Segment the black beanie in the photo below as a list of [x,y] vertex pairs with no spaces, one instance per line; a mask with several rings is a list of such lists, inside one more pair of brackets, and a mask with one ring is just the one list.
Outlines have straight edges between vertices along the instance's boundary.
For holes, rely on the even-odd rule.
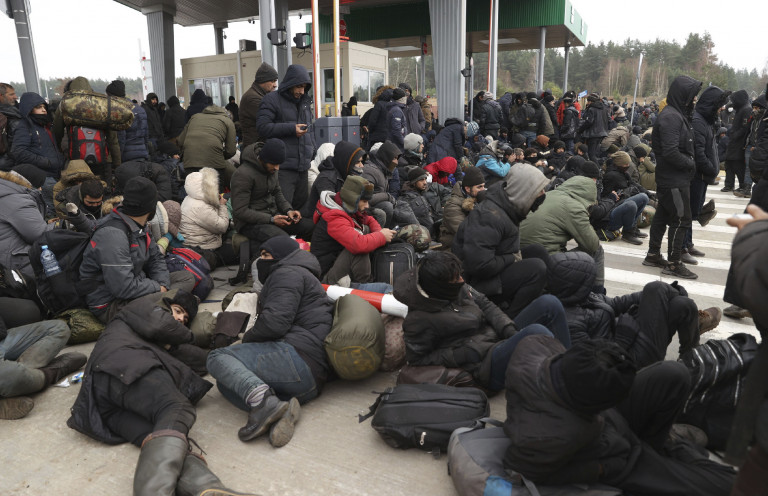
[[615,406],[627,397],[630,391],[635,377],[636,369],[633,362],[620,345],[610,341],[599,339],[581,340],[552,361],[550,365],[551,380],[557,393],[570,407],[579,412],[592,415]]
[[179,289],[173,298],[163,298],[162,301],[170,308],[173,303],[180,306],[188,313],[188,323],[191,323],[196,315],[198,310],[199,301],[197,297],[187,291]]
[[392,99],[393,101],[403,99],[406,95],[405,91],[401,88],[399,87],[394,89],[392,95]]
[[177,145],[176,145],[170,141],[164,140],[158,143],[157,147],[158,151],[165,154],[169,156],[174,156],[172,155],[180,154],[180,150]]
[[46,179],[47,175],[45,171],[31,164],[21,164],[12,168],[12,170],[23,177],[36,189],[42,187]]
[[581,166],[581,175],[586,177],[595,179],[599,178],[599,174],[600,174],[598,165],[592,161],[585,161]]
[[485,178],[482,172],[479,168],[475,167],[468,167],[464,172],[464,176],[462,180],[462,187],[471,187],[486,183]]
[[637,135],[641,135],[643,131],[641,127],[639,126],[633,126],[632,131],[633,134]]
[[639,145],[633,148],[633,151],[638,159],[641,158],[648,156],[648,154],[646,150],[643,146]]
[[154,212],[157,207],[157,189],[155,183],[146,177],[136,176],[127,181],[123,190],[123,198],[121,210],[125,215],[137,217]]
[[558,140],[553,143],[552,148],[554,150],[561,149],[559,148],[565,149],[565,143],[562,141]]
[[278,165],[282,164],[286,158],[286,150],[284,142],[277,138],[269,138],[264,145],[259,153],[259,157],[263,163],[266,163]]
[[105,90],[107,94],[119,97],[126,97],[125,85],[123,81],[119,80],[114,80],[107,86]]
[[412,184],[427,178],[427,171],[420,167],[413,167],[408,173],[408,181]]
[[278,78],[278,74],[274,67],[267,63],[263,62],[256,72],[255,78],[255,82],[259,84],[271,81],[276,81]]
[[271,238],[263,243],[260,248],[260,251],[263,250],[271,254],[274,259],[281,260],[295,251],[299,249],[299,244],[292,238],[286,235],[279,235]]
[[411,93],[413,92],[412,87],[407,83],[403,82],[398,85],[398,87]]

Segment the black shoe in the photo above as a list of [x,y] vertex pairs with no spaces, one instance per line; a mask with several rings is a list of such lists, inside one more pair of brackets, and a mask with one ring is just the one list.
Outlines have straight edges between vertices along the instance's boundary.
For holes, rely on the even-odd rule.
[[648,253],[646,257],[643,261],[642,264],[646,266],[649,266],[665,268],[667,267],[668,263],[661,254],[654,254]]
[[708,185],[712,185],[715,186],[720,184],[720,183],[717,177],[715,177],[713,178],[707,179],[706,181]]
[[282,418],[289,408],[289,403],[278,399],[271,391],[267,391],[259,406],[252,407],[249,413],[247,424],[238,431],[238,435],[241,441],[248,441],[260,436],[268,431],[270,426]]
[[702,206],[700,213],[702,214],[710,212],[715,210],[715,204],[714,200],[710,199],[706,204]]
[[712,210],[706,213],[702,212],[697,218],[697,220],[703,228],[705,226],[717,215],[717,210]]
[[744,187],[741,188],[739,188],[733,191],[734,196],[741,198],[745,198],[748,196]]
[[687,250],[689,254],[695,257],[704,257],[705,255],[706,254],[697,249],[692,245]]
[[684,250],[681,255],[681,261],[686,264],[693,265],[698,265],[698,260],[697,260],[686,250]]
[[639,228],[635,227],[632,231],[632,235],[638,238],[647,238],[648,236],[648,234],[641,231]]
[[642,245],[642,241],[638,238],[634,236],[632,232],[628,233],[622,234],[621,239],[626,242],[635,245]]
[[734,191],[734,188],[731,186],[725,186],[719,191],[724,192],[730,192]]
[[38,369],[45,374],[46,384],[51,385],[58,383],[65,377],[71,373],[73,373],[82,368],[87,363],[87,358],[84,354],[76,352],[71,352],[60,355],[56,357],[47,365]]
[[749,310],[739,307],[735,305],[730,305],[732,306],[727,307],[723,310],[723,314],[729,317],[737,319],[747,318],[752,316]]
[[670,262],[668,266],[662,270],[662,274],[670,275],[686,279],[697,279],[699,276],[689,270],[687,268],[682,262],[675,262],[677,263]]

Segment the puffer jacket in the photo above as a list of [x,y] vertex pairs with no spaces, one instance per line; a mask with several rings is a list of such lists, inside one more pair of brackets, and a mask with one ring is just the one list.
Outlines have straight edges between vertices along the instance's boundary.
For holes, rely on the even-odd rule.
[[7,148],[5,153],[0,154],[0,171],[8,171],[16,164],[10,154],[10,150],[12,147],[14,131],[22,118],[22,115],[14,105],[0,104],[0,114],[4,115],[7,120],[7,124],[4,131],[4,136],[3,138],[7,144]]
[[203,111],[193,116],[177,140],[179,146],[182,150],[184,166],[188,168],[210,167],[216,169],[225,169],[229,164],[228,159],[234,156],[237,150],[236,145],[236,132],[234,123],[229,116],[226,110],[221,107],[211,105],[206,107]]
[[597,191],[595,183],[592,179],[580,175],[569,179],[557,188],[546,193],[546,199],[536,211],[529,214],[520,225],[520,242],[523,247],[533,244],[540,244],[550,253],[565,251],[567,242],[574,238],[579,248],[588,254],[594,254],[599,249],[599,240],[589,221],[589,215],[588,208],[595,203]]
[[329,368],[324,347],[324,339],[330,331],[333,321],[333,304],[319,281],[320,271],[320,264],[313,255],[303,250],[297,250],[280,260],[272,270],[261,291],[257,308],[259,317],[254,326],[243,335],[243,343],[281,341],[293,346],[312,371],[317,387],[321,389],[326,380]]
[[496,100],[485,100],[483,105],[481,108],[479,118],[480,129],[483,136],[485,136],[489,134],[494,137],[497,137],[504,118],[501,106]]
[[180,135],[184,128],[186,122],[185,115],[185,109],[182,108],[178,97],[174,95],[168,98],[167,102],[168,106],[163,119],[163,128],[166,139],[173,139]]
[[374,193],[369,205],[374,206],[383,201],[390,201],[394,203],[395,199],[394,195],[390,188],[390,181],[394,174],[394,171],[390,171],[385,165],[393,158],[389,157],[380,157],[369,155],[369,160],[365,163],[362,175],[365,179],[372,183],[374,187]]
[[123,189],[129,180],[134,177],[145,177],[151,180],[157,186],[158,201],[162,202],[173,199],[173,193],[170,175],[164,166],[144,159],[139,159],[126,162],[117,168],[114,175],[117,183],[116,190],[118,194],[122,194]]
[[554,129],[548,113],[539,100],[534,98],[532,98],[527,101],[533,108],[535,112],[535,121],[537,124],[536,133],[537,135],[554,136]]
[[121,160],[126,161],[143,158],[149,158],[149,153],[147,144],[149,135],[146,111],[139,104],[134,104],[132,110],[134,117],[131,127],[127,130],[117,132],[118,138],[120,144]]
[[440,241],[444,249],[450,249],[453,243],[454,237],[460,225],[474,208],[476,204],[476,199],[465,195],[461,182],[457,182],[453,187],[451,191],[451,195],[446,202],[443,211],[443,220],[440,227]]
[[387,115],[387,132],[386,139],[397,145],[401,152],[404,152],[404,138],[409,132],[405,113],[406,105],[399,102],[392,102]]
[[464,130],[463,122],[454,118],[450,118],[445,121],[445,127],[440,131],[429,149],[428,158],[429,163],[437,162],[441,159],[449,156],[459,161],[463,157]]
[[102,314],[112,301],[119,299],[131,300],[149,294],[159,292],[162,286],[168,288],[170,284],[170,277],[164,257],[146,229],[122,213],[119,207],[99,221],[90,243],[85,249],[80,270],[80,280],[94,280],[97,288],[86,296],[86,301],[90,310],[97,315]]
[[724,103],[725,92],[716,86],[710,86],[704,90],[695,106],[692,122],[692,126],[694,133],[694,142],[695,176],[704,180],[716,177],[719,172],[718,148],[714,136],[716,131],[715,122],[718,110]]
[[309,199],[305,205],[302,215],[308,217],[313,215],[313,210],[317,204],[323,191],[339,192],[349,174],[357,175],[354,169],[354,165],[359,158],[365,153],[361,147],[348,142],[343,141],[338,144],[333,155],[322,161],[318,167],[319,172],[315,180],[310,189]]
[[259,135],[256,125],[256,121],[258,113],[263,97],[268,93],[259,84],[254,81],[249,89],[242,96],[239,107],[239,116],[243,140],[241,144],[241,150],[249,145],[263,140]]
[[98,403],[98,394],[94,387],[93,377],[97,374],[106,374],[129,386],[155,368],[161,368],[171,377],[178,391],[193,404],[197,403],[213,385],[197,375],[193,369],[166,350],[165,345],[177,346],[187,345],[195,340],[191,330],[175,320],[167,309],[150,301],[140,300],[129,304],[109,323],[97,342],[86,365],[84,379],[67,423],[70,428],[106,444],[118,444],[130,441],[111,431],[98,409],[105,406]]
[[671,85],[667,97],[667,104],[660,114],[652,130],[652,149],[656,158],[656,182],[658,188],[688,188],[695,170],[694,153],[694,135],[690,120],[689,111],[694,98],[698,93],[702,83],[688,76],[678,76]]
[[[406,349],[406,359],[409,366],[440,365],[451,368],[462,368],[470,372],[479,383],[487,386],[490,378],[490,365],[492,350],[497,343],[515,334],[518,330],[513,321],[484,295],[466,284],[462,287],[456,300],[450,301],[428,297],[419,284],[417,266],[395,280],[394,291],[395,298],[408,306],[408,313],[402,325]],[[479,362],[466,362],[458,360],[465,354],[456,352],[466,349],[474,350],[479,358]]]
[[324,276],[333,265],[339,254],[346,248],[353,255],[370,253],[387,243],[378,223],[372,216],[365,212],[357,212],[351,215],[342,208],[340,193],[329,191],[323,191],[315,209],[313,220],[316,226],[313,232],[310,252],[317,257],[321,267],[321,276]]
[[435,222],[442,218],[442,206],[438,201],[439,211],[433,210],[432,206],[427,197],[426,192],[420,192],[413,187],[410,182],[405,182],[402,190],[399,199],[407,203],[410,207],[420,224],[428,229],[433,237],[435,234],[433,230]]
[[241,165],[236,170],[232,178],[231,200],[233,217],[235,222],[235,228],[239,230],[247,224],[269,224],[273,215],[286,214],[292,207],[282,194],[278,180],[278,172],[269,174],[257,158],[262,146],[261,142],[247,147],[241,154]]
[[181,222],[179,226],[179,232],[184,238],[185,246],[214,250],[222,246],[222,235],[226,233],[229,227],[229,215],[227,205],[219,202],[219,175],[214,169],[205,167],[198,172],[189,173],[185,181],[185,189],[187,194],[181,205]]
[[641,164],[638,160],[637,168],[639,176],[639,183],[647,190],[655,191],[657,188],[655,176],[656,165],[651,156],[652,151],[650,146],[646,144],[640,144],[646,151],[647,155]]
[[425,118],[420,105],[412,96],[409,96],[404,111],[407,123],[408,132],[418,134],[422,134],[425,130],[426,123],[425,122]]
[[583,121],[579,128],[579,133],[582,139],[593,138],[602,138],[608,135],[608,122],[609,118],[602,101],[598,100],[587,105],[583,113]]
[[[314,134],[309,127],[307,133],[300,137],[296,137],[296,124],[312,125],[312,114],[311,79],[306,69],[302,66],[294,64],[289,66],[284,77],[281,81],[278,90],[264,96],[258,111],[256,124],[259,136],[264,139],[277,138],[283,140],[286,146],[286,161],[280,165],[281,169],[302,172],[309,169],[311,160],[314,153]],[[306,88],[305,93],[297,101],[292,95],[291,88],[303,84]]]
[[579,125],[579,111],[573,106],[564,107],[563,114],[562,124],[560,127],[560,135],[561,139],[575,139]]
[[393,104],[392,100],[393,88],[389,87],[382,90],[374,99],[374,106],[370,111],[367,128],[369,129],[368,140],[369,147],[378,142],[383,142],[387,139],[388,127],[387,128],[389,110]]
[[743,161],[745,157],[744,151],[750,130],[749,119],[752,109],[750,103],[749,96],[746,91],[742,89],[735,92],[730,96],[733,103],[734,113],[733,123],[728,133],[729,141],[725,157],[726,161]]
[[149,93],[145,101],[140,103],[145,112],[147,119],[147,131],[148,139],[152,140],[156,142],[162,140],[164,136],[164,132],[162,122],[162,118],[159,112],[157,105],[153,105],[151,101],[153,97],[157,98],[157,95],[153,93]]
[[31,246],[44,232],[53,228],[54,224],[47,224],[44,219],[45,207],[42,195],[39,191],[32,189],[30,183],[21,176],[14,172],[0,172],[0,210],[3,214],[0,218],[0,263],[3,267],[19,270],[30,278],[34,278],[34,273],[31,267],[28,253]]
[[764,113],[757,127],[755,138],[755,148],[752,153],[749,165],[751,171],[758,172],[762,174],[768,166],[768,112]]
[[41,126],[33,122],[30,116],[34,107],[40,104],[45,104],[45,100],[39,95],[35,93],[24,93],[20,99],[19,112],[23,117],[16,126],[14,132],[14,137],[9,154],[16,164],[29,164],[34,165],[44,171],[48,177],[59,178],[64,165],[65,159],[57,147],[51,126]]

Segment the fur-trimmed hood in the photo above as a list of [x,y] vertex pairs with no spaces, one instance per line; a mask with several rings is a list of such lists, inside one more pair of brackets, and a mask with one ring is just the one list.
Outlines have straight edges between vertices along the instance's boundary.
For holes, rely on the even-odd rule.
[[100,179],[92,171],[85,161],[81,160],[71,160],[62,172],[60,180],[64,188],[67,188],[91,179]]
[[33,189],[31,183],[19,174],[13,171],[0,171],[0,179],[10,182],[21,187],[29,189]]
[[101,211],[102,217],[107,215],[115,208],[123,202],[123,196],[115,196],[108,199],[104,200],[101,207]]
[[219,176],[215,169],[206,167],[197,172],[193,172],[188,175],[185,181],[185,189],[187,194],[193,198],[204,202],[218,209],[219,201]]

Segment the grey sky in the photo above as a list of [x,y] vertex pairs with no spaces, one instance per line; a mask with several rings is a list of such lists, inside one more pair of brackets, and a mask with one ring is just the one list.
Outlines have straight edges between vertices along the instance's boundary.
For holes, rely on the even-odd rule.
[[[57,0],[31,0],[31,20],[40,76],[46,78],[82,75],[91,78],[140,77],[139,39],[147,58],[149,54],[146,18],[138,12],[111,0],[79,0],[72,2]],[[765,13],[765,4],[757,0],[738,0],[729,2],[727,9],[689,0],[648,0],[642,1],[572,0],[587,23],[589,41],[595,42],[612,40],[619,43],[628,37],[645,41],[658,38],[683,42],[689,32],[710,32],[716,45],[715,50],[720,60],[734,67],[763,70],[768,62],[768,54],[764,49],[763,32],[752,23],[745,25],[746,20]],[[215,52],[213,26],[183,28],[177,25],[175,29],[175,54],[177,61],[177,76],[181,75],[179,59],[195,56],[211,55]],[[23,75],[13,20],[1,17],[0,25],[0,81],[22,81]],[[258,23],[232,23],[226,31],[225,52],[236,52],[238,40],[244,38],[259,40]],[[293,19],[292,29],[302,29],[309,18]],[[738,28],[735,19],[740,19]]]

